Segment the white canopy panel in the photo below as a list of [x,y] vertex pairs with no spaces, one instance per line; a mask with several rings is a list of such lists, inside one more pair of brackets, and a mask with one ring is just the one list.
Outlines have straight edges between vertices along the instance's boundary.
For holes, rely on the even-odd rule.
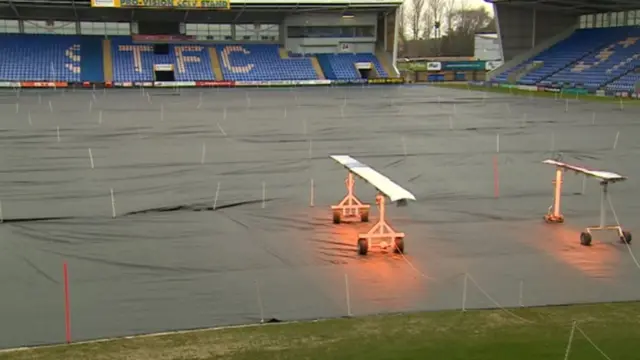
[[375,170],[367,165],[362,163],[348,155],[329,155],[332,159],[344,166],[351,172],[364,180],[374,186],[377,190],[385,195],[393,202],[405,200],[416,200],[414,195]]
[[623,176],[616,173],[605,171],[587,169],[587,168],[576,166],[550,159],[548,159],[543,161],[543,163],[557,166],[563,168],[572,170],[578,172],[605,180],[610,181],[619,181],[626,180],[626,177]]

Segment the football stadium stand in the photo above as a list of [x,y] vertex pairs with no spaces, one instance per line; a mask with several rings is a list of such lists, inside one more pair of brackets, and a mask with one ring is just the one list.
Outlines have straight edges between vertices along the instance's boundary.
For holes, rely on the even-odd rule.
[[[114,36],[108,40],[110,44],[106,49],[110,52],[112,80],[118,82],[146,82],[155,80],[154,65],[173,65],[175,81],[229,80],[234,81],[305,80],[327,79],[336,80],[362,79],[362,74],[358,71],[357,64],[364,63],[371,66],[375,77],[389,77],[388,73],[374,53],[301,54],[289,53],[283,57],[280,46],[271,44],[236,44],[214,45],[199,44],[169,45],[169,55],[154,54],[153,45],[135,43],[130,36]],[[88,36],[41,35],[4,35],[0,45],[1,56],[3,60],[0,64],[0,79],[15,81],[65,81],[69,82],[100,81],[105,78],[103,70],[104,64],[100,37]],[[217,61],[221,75],[216,78],[214,69]],[[211,49],[216,61],[212,62]],[[320,65],[315,67],[314,60]]]
[[282,58],[279,46],[267,44],[263,45],[241,45],[224,45],[216,46],[216,50],[221,62],[222,73],[225,80],[242,81],[294,80],[314,80],[319,79],[310,57],[302,57]]
[[[556,25],[564,21],[568,31],[554,39],[552,35],[548,37],[549,42],[536,41],[535,36],[531,34],[531,50],[526,59],[515,57],[501,69],[489,74],[489,79],[493,82],[530,87],[577,89],[592,93],[606,91],[604,93],[639,92],[640,88],[640,25],[640,10],[634,10],[631,4],[616,3],[618,11],[587,14],[578,11],[575,15],[565,13],[556,20]],[[507,16],[512,9],[497,6],[498,18],[501,13]],[[551,10],[545,10],[545,16],[553,17]],[[602,5],[604,10],[606,6],[594,1],[594,6]],[[532,14],[534,23],[539,20]],[[503,4],[502,0],[497,0],[496,4]],[[543,19],[539,25],[546,25]],[[526,17],[517,21],[527,20]]]
[[360,53],[354,54],[318,54],[317,56],[318,60],[327,79],[338,79],[343,80],[360,78],[360,74],[354,64],[359,63],[371,63],[378,75],[377,77],[388,77],[387,73],[384,69],[380,62],[374,54]]
[[[502,82],[513,80],[518,84],[527,85],[535,85],[564,84],[570,86],[579,85],[591,90],[600,89],[633,71],[640,65],[640,27],[624,27],[584,29],[577,30],[569,37],[557,43],[546,50],[497,76],[495,80]],[[622,88],[634,78],[629,76],[628,81],[617,82],[617,87]],[[514,79],[513,74],[518,74]]]
[[77,82],[81,81],[81,72],[82,59],[80,50],[81,46],[81,40],[80,36],[30,35],[5,35],[0,42],[0,79],[12,81],[56,81]]

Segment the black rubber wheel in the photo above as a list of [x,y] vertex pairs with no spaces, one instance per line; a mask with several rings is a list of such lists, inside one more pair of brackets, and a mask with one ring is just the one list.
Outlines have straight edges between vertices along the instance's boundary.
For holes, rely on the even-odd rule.
[[404,253],[404,243],[403,238],[395,238],[394,241],[394,252],[396,253],[400,253],[400,254]]
[[362,211],[361,209],[360,216],[361,222],[369,222],[369,210],[367,209],[363,209]]
[[623,231],[622,233],[623,235],[621,239],[624,242],[628,244],[631,243],[632,237],[631,233],[627,231]]
[[591,234],[590,234],[586,232],[582,232],[580,236],[580,241],[581,245],[586,246],[590,246],[591,244],[592,238]]
[[333,214],[333,223],[336,224],[340,224],[341,220],[341,215],[339,211],[334,211]]
[[365,239],[361,239],[358,239],[357,247],[358,253],[360,255],[366,255],[368,251],[368,241]]

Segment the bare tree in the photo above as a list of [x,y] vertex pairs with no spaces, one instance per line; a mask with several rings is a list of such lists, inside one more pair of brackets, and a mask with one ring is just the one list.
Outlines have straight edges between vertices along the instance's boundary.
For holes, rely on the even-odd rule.
[[482,30],[490,26],[494,20],[485,8],[481,7],[461,9],[454,13],[453,20],[454,26],[453,31],[455,35],[472,36],[477,32]]
[[443,9],[444,16],[446,24],[446,33],[448,34],[453,31],[453,20],[455,16],[455,13],[459,10],[457,6],[458,6],[458,0],[444,0]]
[[399,7],[397,12],[396,14],[397,18],[394,20],[397,22],[398,26],[399,40],[404,44],[406,44],[407,40],[407,32],[406,19],[407,15],[405,11],[405,6],[404,4]]
[[429,18],[431,23],[431,29],[433,30],[433,34],[436,40],[433,44],[437,47],[433,50],[437,54],[439,54],[441,45],[439,40],[442,36],[441,31],[442,20],[444,7],[444,0],[427,0],[427,8],[426,12],[429,14]]
[[420,40],[421,36],[423,33],[422,28],[423,30],[423,23],[422,23],[424,15],[425,9],[425,0],[412,0],[412,13],[410,14],[411,30],[412,36],[412,40]]
[[434,25],[433,17],[430,11],[425,11],[423,17],[422,38],[426,40],[430,39],[432,37]]

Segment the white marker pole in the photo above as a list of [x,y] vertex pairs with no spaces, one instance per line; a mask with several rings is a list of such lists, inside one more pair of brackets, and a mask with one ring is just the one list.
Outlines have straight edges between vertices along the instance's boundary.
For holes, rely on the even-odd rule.
[[222,135],[226,137],[227,135],[223,128],[221,127],[220,123],[217,123],[217,126],[220,131],[222,134]]
[[519,305],[520,307],[524,307],[523,300],[524,281],[525,280],[522,280],[520,281],[519,294]]
[[0,200],[0,223],[3,223],[4,221],[2,207],[2,203]]
[[57,137],[57,141],[59,144],[60,140],[60,127],[58,126],[56,127]]
[[202,164],[206,163],[205,162],[206,150],[206,143],[203,142],[202,146],[201,163]]
[[32,125],[32,118],[30,110],[28,112],[28,122],[31,127]]
[[89,104],[89,110],[90,114],[92,111],[93,103],[90,99]]
[[99,124],[102,124],[103,114],[102,110],[99,110],[99,118],[98,120]]
[[287,107],[285,107],[284,110],[283,118],[286,119],[287,117]]
[[509,103],[506,103],[507,112],[510,114],[512,113],[511,108]]
[[594,111],[592,114],[592,125],[595,125],[596,115],[596,114]]
[[19,103],[16,102],[15,107],[15,113],[18,114],[19,112]]
[[463,285],[462,304],[462,311],[465,312],[466,310],[467,291],[468,283],[468,275],[469,274],[465,273]]
[[88,149],[90,160],[91,168],[94,169],[94,161],[91,148]]
[[259,283],[256,279],[255,285],[256,284],[257,299],[260,313],[260,318],[261,318],[260,322],[263,323],[264,323],[264,312],[263,305],[261,297],[261,293]]
[[264,181],[262,183],[262,208],[264,209],[266,206],[266,185]]
[[453,115],[456,115],[457,114],[456,105],[454,102],[452,109],[453,113]]
[[565,101],[565,112],[568,112],[569,110],[569,101],[567,98]]
[[312,177],[310,180],[310,207],[314,207],[315,205],[314,206],[315,191],[314,180]]
[[112,188],[110,190],[111,199],[112,211],[112,218],[115,218],[116,216],[116,212],[115,201],[114,192]]
[[347,314],[350,318],[352,316],[350,300],[350,292],[348,278],[348,276],[345,272],[345,282],[346,298],[347,310]]
[[619,100],[620,108],[621,111],[625,110],[624,109],[624,105],[623,100],[621,97]]
[[247,108],[251,108],[251,99],[248,92],[246,92],[246,99],[247,103],[246,104]]
[[220,187],[221,183],[219,182],[218,181],[216,191],[214,199],[213,210],[216,210],[218,198],[219,196]]
[[203,98],[203,94],[201,91],[199,94],[199,101],[197,107],[197,109],[200,109],[202,105]]
[[620,133],[619,130],[616,134],[613,146],[613,150],[615,150],[617,146],[618,141]]
[[500,133],[496,134],[496,152],[499,153],[500,151],[500,139],[499,134]]
[[49,108],[51,113],[53,113],[52,101],[50,99],[48,102]]

